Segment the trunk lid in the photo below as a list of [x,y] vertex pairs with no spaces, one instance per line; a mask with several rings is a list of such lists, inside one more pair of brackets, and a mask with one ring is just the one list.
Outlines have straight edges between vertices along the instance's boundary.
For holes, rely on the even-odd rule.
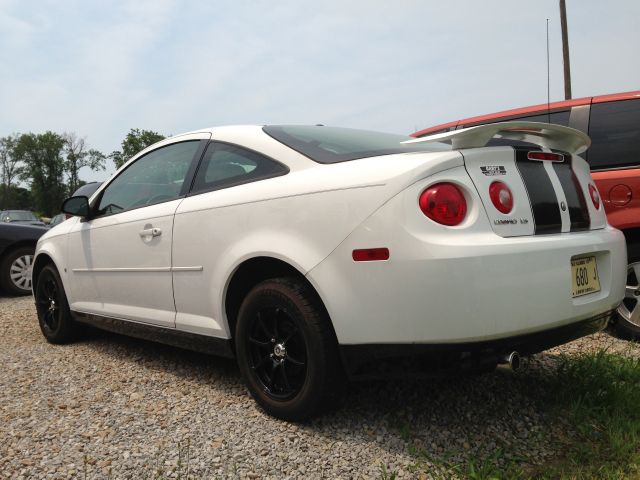
[[[551,234],[586,231],[606,227],[606,219],[602,205],[597,210],[589,194],[589,185],[593,185],[588,164],[576,154],[583,151],[591,144],[589,138],[583,133],[567,127],[530,122],[503,122],[496,124],[474,127],[418,139],[413,141],[435,141],[451,143],[453,147],[461,149],[466,169],[478,192],[495,233],[504,237]],[[501,213],[492,202],[489,191],[491,184],[498,181],[503,183],[512,191],[513,207],[509,213]],[[530,158],[529,152],[552,152],[562,154],[561,159],[543,160]],[[497,143],[510,146],[483,148]]]
[[[463,152],[465,167],[479,194],[495,233],[505,237],[552,234],[585,231],[604,227],[606,223],[602,209],[596,210],[588,193],[589,177],[588,166],[580,157],[564,154],[562,162],[528,159],[528,152],[541,150],[524,147],[495,147],[493,148],[469,150]],[[489,194],[491,184],[497,181],[503,182],[511,190],[513,198],[513,210],[504,215],[494,206]]]

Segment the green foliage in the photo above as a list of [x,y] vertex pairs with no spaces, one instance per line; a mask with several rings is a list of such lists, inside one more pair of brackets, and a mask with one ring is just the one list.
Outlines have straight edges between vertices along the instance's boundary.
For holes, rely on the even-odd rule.
[[23,134],[19,136],[13,149],[14,158],[23,163],[24,167],[21,171],[21,178],[26,181],[30,181],[35,210],[43,212],[47,216],[51,216],[57,212],[66,194],[66,189],[64,183],[64,165],[63,152],[66,142],[64,137],[48,130],[43,134]]
[[156,132],[148,130],[141,130],[136,128],[130,130],[121,144],[123,150],[119,151],[115,151],[110,154],[110,157],[114,162],[117,168],[121,166],[132,157],[140,151],[153,144],[164,139],[165,137]]

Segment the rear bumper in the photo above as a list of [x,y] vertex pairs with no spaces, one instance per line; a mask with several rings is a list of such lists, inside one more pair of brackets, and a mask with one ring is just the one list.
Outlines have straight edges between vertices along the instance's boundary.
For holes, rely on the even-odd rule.
[[522,355],[531,355],[597,332],[605,328],[613,315],[613,310],[582,321],[534,333],[487,341],[463,343],[441,344],[374,344],[340,345],[341,356],[347,372],[351,378],[376,378],[391,375],[413,376],[417,374],[427,374],[453,370],[463,370],[467,368],[480,368],[484,365],[494,365],[511,352],[516,351]]

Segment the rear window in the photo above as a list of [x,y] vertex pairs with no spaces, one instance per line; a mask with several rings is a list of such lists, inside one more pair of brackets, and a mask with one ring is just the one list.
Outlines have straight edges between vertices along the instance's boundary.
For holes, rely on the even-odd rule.
[[8,211],[6,217],[13,221],[36,221],[38,220],[35,216],[31,211]]
[[640,166],[640,100],[626,100],[615,102],[599,103],[591,105],[591,114],[589,128],[589,134],[593,143],[587,153],[587,161],[595,171],[609,168],[636,167]]
[[267,126],[262,129],[273,138],[315,161],[321,163],[329,164],[377,156],[413,152],[434,152],[451,150],[451,146],[441,143],[429,143],[403,144],[402,142],[414,139],[408,136],[353,129],[321,126]]

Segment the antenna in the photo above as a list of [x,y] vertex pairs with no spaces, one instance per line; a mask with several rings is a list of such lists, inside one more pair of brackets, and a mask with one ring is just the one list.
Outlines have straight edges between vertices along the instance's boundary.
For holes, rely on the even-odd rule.
[[548,123],[551,123],[550,116],[550,78],[549,45],[549,20],[547,17],[546,22],[546,44],[547,52],[546,50],[547,56],[547,105]]

